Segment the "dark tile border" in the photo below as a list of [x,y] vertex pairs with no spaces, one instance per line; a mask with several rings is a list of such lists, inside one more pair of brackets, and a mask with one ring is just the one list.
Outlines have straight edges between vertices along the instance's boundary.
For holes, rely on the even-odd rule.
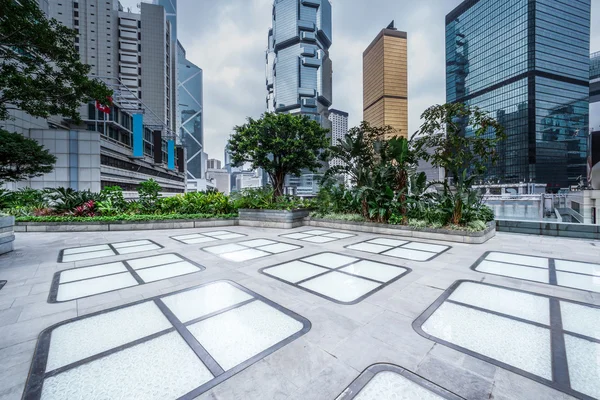
[[340,400],[353,400],[367,384],[380,372],[393,372],[413,382],[439,396],[448,400],[465,400],[465,399],[418,375],[404,368],[393,364],[383,363],[377,363],[368,367],[335,399]]
[[[266,276],[315,295],[338,304],[345,305],[353,305],[358,303],[395,282],[410,273],[412,269],[408,267],[381,262],[343,254],[331,251],[326,251],[305,256],[295,259],[286,261],[259,269],[258,272]],[[299,284],[329,273],[333,271],[365,280],[377,283],[381,285],[356,299],[350,302],[343,302],[317,292],[299,285]],[[360,261],[367,261],[399,268],[405,269],[406,271],[386,283],[369,278],[339,270]],[[296,261],[300,261],[322,268],[329,269],[327,271],[294,283],[287,281],[275,276],[268,274],[265,270],[289,263]],[[334,254],[349,257],[356,258],[357,260],[335,268],[329,268],[303,260],[307,258],[322,254]]]
[[[471,356],[530,379],[534,381],[583,400],[596,400],[589,396],[571,389],[569,382],[568,367],[565,350],[564,333],[600,344],[600,340],[587,337],[587,336],[563,330],[559,301],[600,309],[600,306],[537,293],[473,280],[457,280],[416,319],[412,322],[412,327],[417,333],[425,338]],[[436,337],[423,331],[422,326],[462,283],[473,283],[517,292],[549,299],[550,315],[550,326],[544,326],[550,333],[551,357],[553,380],[549,380],[500,361]],[[501,313],[502,317],[536,326],[543,326],[533,321],[526,321]],[[482,311],[497,315],[493,310],[475,308]],[[467,307],[470,305],[459,304]]]
[[[179,237],[196,234],[215,239],[216,242],[227,240],[230,240],[241,239],[241,237],[237,238],[229,239],[220,239],[217,237],[212,236],[205,234],[207,233],[199,232],[192,232],[194,233],[185,234],[181,235],[169,236],[170,239],[177,241],[183,244],[190,245],[197,245],[201,243],[187,243],[181,240],[175,238]],[[242,233],[236,232],[231,231],[223,229],[221,229],[217,231],[223,231],[227,232],[231,234],[236,234],[241,235],[244,237],[248,237],[248,235]],[[205,242],[208,243],[210,242]]]
[[[580,275],[590,277],[596,277],[600,280],[600,277],[593,275],[569,271],[558,270],[555,265],[555,261],[565,261],[593,265],[599,265],[594,263],[567,259],[557,259],[557,258],[526,254],[497,251],[487,251],[477,259],[470,269],[481,274],[487,274],[507,278],[514,279],[546,285],[561,287],[570,289],[579,290],[590,293],[600,293],[600,290],[598,292],[570,286],[559,285],[557,281],[557,272],[562,272],[576,275]],[[488,260],[487,261],[522,267],[548,271],[548,282],[542,282],[518,277],[482,271],[476,269],[486,258],[491,253],[496,253],[521,256],[544,258],[548,259],[548,268],[544,268],[502,261]]]
[[[119,255],[128,255],[133,253],[120,254],[116,248],[112,245],[116,244],[133,242],[141,240],[146,240],[159,247],[160,248],[155,250],[163,249],[165,247],[152,240],[148,239],[138,239],[136,240],[132,240],[119,242],[103,243],[81,246],[77,247],[65,248],[60,250],[57,260],[58,263],[63,263],[63,256],[65,250],[74,249],[85,247],[90,247],[100,245],[105,245],[109,246],[110,250],[112,250],[114,254],[111,256],[104,256],[107,257],[111,257]],[[91,260],[96,260],[101,257],[87,259],[75,261],[66,261],[69,262],[81,262]],[[78,254],[93,253],[96,251],[92,251],[88,252],[76,253]],[[148,251],[154,251],[152,250],[145,250]],[[131,247],[136,247],[135,245]]]
[[[266,255],[250,259],[251,260],[241,261],[242,262],[250,262],[261,259],[266,258],[270,256],[282,254],[302,249],[304,246],[293,243],[289,243],[277,240],[265,238],[254,238],[241,241],[264,240],[269,240],[277,243],[272,244],[285,244],[298,247],[295,249],[287,250],[282,252],[276,253],[272,253],[266,250],[263,250],[258,247],[253,247],[245,246],[239,242],[235,242],[219,245],[221,244],[215,244],[206,246],[199,249],[213,256],[218,257],[226,261],[230,262],[239,263],[231,260],[224,258],[219,254],[212,253],[204,249],[214,247],[232,244],[236,244],[242,246],[247,247],[247,249],[254,249],[264,251],[270,254]],[[263,245],[261,247],[270,246],[268,245]],[[242,251],[241,249],[237,251]]]
[[[197,271],[158,280],[151,282],[144,282],[142,278],[138,275],[136,270],[129,265],[128,261],[132,261],[147,258],[151,258],[152,256],[141,257],[118,261],[109,262],[109,264],[120,262],[124,265],[127,271],[82,279],[70,282],[65,282],[65,284],[109,276],[129,272],[138,283],[138,285],[125,287],[78,298],[61,301],[57,301],[58,290],[60,283],[60,277],[62,272],[93,267],[106,264],[108,263],[103,263],[87,266],[67,269],[54,273],[49,294],[47,301],[49,303],[60,303],[77,300],[98,295],[140,286],[164,280],[197,273],[205,270],[206,268],[202,265],[195,262],[177,253],[166,253],[160,255],[167,255],[171,254],[175,255],[197,267],[199,270]],[[162,264],[147,268],[149,269],[159,267],[176,263],[181,261],[170,263]]]
[[[300,231],[284,233],[277,236],[290,240],[294,240],[306,242],[316,244],[326,244],[342,240],[350,239],[354,237],[358,236],[358,234],[348,232],[344,230],[342,232],[336,231],[332,231],[331,229],[315,227],[311,227],[311,229]],[[313,237],[323,236],[325,238],[327,234],[331,234],[334,233],[342,233],[352,235],[346,238],[330,238],[335,239],[327,242],[319,243],[321,242],[314,242],[308,241],[304,239],[296,239],[288,237],[288,235],[299,234],[307,234]],[[326,231],[328,233],[320,235],[315,235],[306,233],[306,232],[315,231],[317,230]]]
[[[219,375],[202,385],[180,397],[179,400],[191,400],[245,369],[256,362],[281,348],[307,333],[312,326],[309,320],[290,310],[230,280],[217,280],[174,292],[168,293],[100,311],[66,320],[46,328],[40,333],[23,394],[23,400],[40,400],[44,379],[75,367],[120,351],[170,332],[178,332],[190,348],[207,368],[211,371],[219,371],[220,366],[211,363],[212,357],[208,357],[202,352],[203,348],[185,327],[187,325],[176,319],[172,320],[174,316],[161,300],[161,298],[197,289],[201,287],[220,282],[226,282],[252,296],[254,301],[259,300],[301,323],[303,325],[302,329],[294,334]],[[73,322],[140,304],[153,301],[162,312],[166,308],[169,312],[166,316],[174,327],[117,347],[104,352],[97,354],[47,373],[45,371],[49,350],[52,331],[61,326]],[[229,307],[211,315],[217,315],[236,307]],[[183,330],[189,334],[182,334]]]
[[[453,246],[437,244],[433,244],[429,243],[397,238],[380,237],[376,237],[370,239],[355,243],[344,246],[344,248],[354,251],[380,255],[391,258],[404,260],[418,262],[426,262],[430,261],[434,259],[453,248]],[[408,250],[419,251],[425,253],[429,253],[433,254],[431,257],[425,260],[417,260],[383,254],[385,252],[395,249],[399,249],[406,245],[412,243],[429,244],[433,245],[446,247],[446,249],[440,252],[432,252],[424,250],[410,249],[406,249]],[[386,239],[402,241],[406,241],[407,243],[398,246],[394,246],[389,249],[379,253],[370,252],[365,250],[351,249],[350,246],[354,246],[360,244],[369,242],[378,239]],[[378,245],[374,243],[367,243],[376,245]],[[381,246],[387,246],[386,244]]]
[[2,289],[7,282],[6,280],[1,280],[0,283],[0,290]]

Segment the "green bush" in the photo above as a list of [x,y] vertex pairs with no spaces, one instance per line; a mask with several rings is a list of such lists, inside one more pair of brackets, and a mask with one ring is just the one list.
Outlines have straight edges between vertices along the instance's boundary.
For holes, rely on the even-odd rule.
[[221,214],[217,215],[211,214],[189,214],[151,215],[140,215],[120,214],[122,215],[108,216],[82,217],[68,216],[22,216],[16,217],[16,222],[108,222],[131,221],[148,221],[171,220],[209,219],[210,218],[229,219],[237,217],[237,214]]
[[160,204],[160,195],[161,187],[153,178],[141,183],[138,189],[140,207],[148,212],[152,213],[156,212]]
[[274,189],[270,187],[263,188],[253,188],[243,190],[232,195],[233,204],[236,210],[239,209],[261,209],[284,210],[293,210],[298,209],[309,208],[314,204],[309,200],[305,200],[297,197],[287,196],[280,196],[274,199],[273,195]]
[[159,204],[159,210],[161,214],[227,214],[232,212],[236,209],[229,198],[222,193],[216,192],[191,192],[170,197],[162,198]]
[[100,196],[100,200],[96,205],[99,212],[103,215],[114,215],[122,213],[127,209],[127,202],[124,198],[123,192],[121,187],[117,186],[108,186],[101,190]]
[[356,222],[364,222],[365,218],[362,215],[358,214],[331,213],[322,214],[318,212],[311,213],[311,217],[326,219],[345,221]]

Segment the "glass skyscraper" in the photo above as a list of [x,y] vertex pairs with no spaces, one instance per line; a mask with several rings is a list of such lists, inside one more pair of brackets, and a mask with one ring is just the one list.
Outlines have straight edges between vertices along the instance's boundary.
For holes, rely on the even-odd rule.
[[332,63],[329,57],[329,51],[332,41],[332,22],[331,5],[329,0],[275,0],[273,6],[273,24],[268,36],[267,67],[267,110],[271,112],[284,112],[310,115],[325,127],[329,127],[328,109],[332,102]]
[[186,150],[186,170],[188,179],[203,179],[204,177],[202,154],[204,149],[203,126],[203,70],[185,58],[186,54],[182,45],[178,41],[178,97],[179,101],[178,108],[180,112],[180,135],[184,146]]
[[[498,150],[500,160],[497,165],[488,169],[486,180],[504,183],[530,182],[543,183],[556,188],[575,184],[586,175],[586,164],[588,121],[590,22],[591,5],[589,0],[466,0],[446,16],[446,90],[448,102],[460,102],[479,107],[497,119],[505,128],[507,140],[500,144]],[[464,134],[470,134],[468,126]]]
[[[328,110],[332,103],[332,62],[329,56],[329,49],[332,43],[332,11],[330,0],[274,0],[272,12],[272,27],[269,31],[266,58],[267,111],[306,115],[320,123],[324,128],[331,129]],[[298,195],[315,195],[318,191],[319,176],[305,170],[301,177],[286,176],[286,186],[295,187]],[[328,166],[324,162],[323,170]]]

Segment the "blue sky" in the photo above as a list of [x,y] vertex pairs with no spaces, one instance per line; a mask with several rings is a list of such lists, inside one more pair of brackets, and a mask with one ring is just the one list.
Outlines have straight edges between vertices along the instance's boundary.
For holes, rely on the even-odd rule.
[[[272,0],[179,0],[178,37],[187,50],[188,58],[204,70],[205,147],[210,158],[223,159],[223,149],[234,125],[242,124],[247,116],[259,117],[265,108],[265,52],[271,19]],[[333,12],[333,43],[330,53],[333,64],[334,108],[349,112],[350,126],[356,126],[362,118],[362,53],[378,32],[394,18],[398,30],[408,31],[409,55],[409,132],[415,132],[420,125],[419,116],[427,106],[445,102],[445,66],[444,41],[445,15],[459,4],[462,0],[332,0]],[[600,0],[592,0],[592,32],[591,51],[600,51]],[[124,6],[135,8],[136,0],[121,0]]]

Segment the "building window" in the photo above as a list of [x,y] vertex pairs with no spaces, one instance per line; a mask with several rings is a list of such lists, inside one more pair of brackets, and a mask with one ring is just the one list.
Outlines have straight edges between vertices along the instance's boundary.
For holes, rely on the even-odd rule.
[[73,5],[74,8],[77,9],[78,9],[79,4],[77,3],[79,2],[74,2]]

